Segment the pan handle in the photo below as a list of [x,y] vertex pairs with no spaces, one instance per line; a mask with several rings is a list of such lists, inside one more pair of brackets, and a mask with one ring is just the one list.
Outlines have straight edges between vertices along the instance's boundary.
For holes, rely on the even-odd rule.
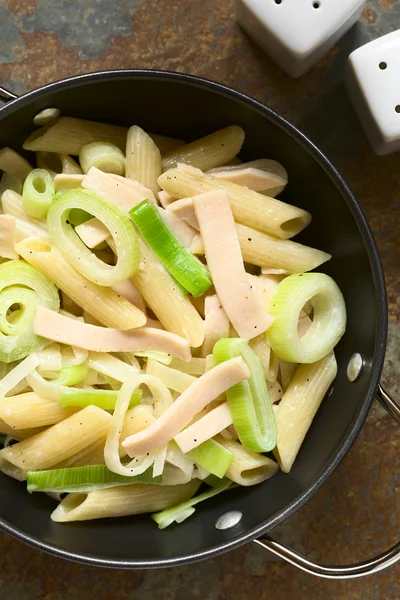
[[[353,565],[339,566],[326,565],[308,558],[268,535],[266,535],[261,538],[253,541],[291,564],[308,573],[322,578],[333,579],[349,579],[366,576],[387,568],[400,560],[400,542],[385,552],[374,558]],[[400,424],[400,406],[388,393],[380,383],[377,389],[377,399],[393,418]]]
[[18,96],[5,88],[0,86],[0,102],[7,103],[18,98]]

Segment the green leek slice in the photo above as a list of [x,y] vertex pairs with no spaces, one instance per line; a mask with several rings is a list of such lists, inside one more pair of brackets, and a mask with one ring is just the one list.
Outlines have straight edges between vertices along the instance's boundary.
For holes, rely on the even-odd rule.
[[[60,405],[64,408],[74,406],[83,408],[90,405],[93,405],[104,410],[114,410],[118,398],[119,390],[88,389],[66,388],[62,388],[61,394]],[[132,395],[129,406],[131,408],[140,403],[142,396],[142,390],[135,390]]]
[[33,267],[21,260],[13,260],[0,264],[0,362],[8,363],[22,359],[41,347],[43,339],[34,334],[33,325],[38,305],[54,310],[58,310],[60,305],[57,289],[47,278]]
[[211,438],[187,453],[188,456],[197,464],[213,475],[215,475],[221,479],[225,474],[233,460],[234,454],[225,448],[220,444]]
[[143,200],[130,211],[130,215],[145,240],[177,282],[195,297],[200,296],[206,292],[212,284],[212,280],[208,270],[180,241],[164,222],[160,216],[157,209],[150,200]]
[[[49,232],[56,246],[65,259],[82,275],[96,284],[108,287],[122,282],[131,277],[136,271],[139,265],[139,250],[137,236],[132,223],[116,206],[106,199],[85,190],[77,188],[64,193],[57,197],[53,202],[48,212],[47,221]],[[69,213],[74,209],[80,209],[92,215],[101,221],[109,230],[114,243],[117,260],[115,265],[108,265],[89,250],[76,233],[69,221]]]
[[261,364],[259,359],[249,345],[247,341],[240,338],[220,339],[214,346],[213,354],[216,365],[235,357],[241,356],[249,368],[251,374],[249,379],[233,386],[226,393],[228,404],[232,415],[233,423],[242,445],[250,451],[259,452],[270,452],[276,445],[277,434],[274,414]]
[[47,169],[34,169],[27,176],[23,186],[22,197],[22,206],[26,213],[32,217],[39,219],[45,219],[54,197],[55,191],[53,178]]
[[158,484],[162,484],[162,476],[152,477],[152,468],[139,475],[129,477],[116,474],[111,471],[104,465],[92,465],[90,466],[77,467],[62,469],[58,469],[38,471],[32,471],[27,473],[27,489],[29,493],[36,492],[57,492],[61,493],[80,492],[88,492],[133,483]]
[[[288,362],[301,363],[313,363],[319,361],[332,351],[344,333],[346,326],[346,309],[343,296],[339,288],[332,278],[325,274],[319,273],[292,274],[280,282],[270,302],[268,313],[276,319],[266,333],[268,339],[273,350],[278,357]],[[300,312],[308,301],[313,305],[313,318],[311,326],[305,334],[300,338],[298,334],[298,324]]]
[[227,490],[229,487],[233,486],[232,482],[227,479],[223,479],[218,485],[207,491],[191,499],[176,506],[151,515],[151,517],[158,525],[159,529],[163,529],[175,522],[180,523],[195,512],[195,505],[216,495]]

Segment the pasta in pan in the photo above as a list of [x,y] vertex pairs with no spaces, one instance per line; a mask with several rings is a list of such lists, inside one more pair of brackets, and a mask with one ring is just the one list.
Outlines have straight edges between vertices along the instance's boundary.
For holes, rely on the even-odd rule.
[[337,372],[334,348],[346,330],[346,305],[337,284],[325,273],[310,272],[332,258],[328,253],[290,240],[312,221],[309,212],[278,199],[290,176],[282,165],[268,158],[244,162],[237,158],[246,135],[241,127],[233,125],[189,143],[148,133],[135,124],[130,129],[64,116],[35,131],[26,141],[23,148],[36,152],[37,168],[11,149],[0,150],[0,168],[4,171],[0,186],[0,379],[0,471],[25,482],[29,493],[66,494],[50,517],[59,522],[150,513],[160,529],[191,517],[197,504],[233,487],[257,485],[280,473],[289,473],[318,409]]

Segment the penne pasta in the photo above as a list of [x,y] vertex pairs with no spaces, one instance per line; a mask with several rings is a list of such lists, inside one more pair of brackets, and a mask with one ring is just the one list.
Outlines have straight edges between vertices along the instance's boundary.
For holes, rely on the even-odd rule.
[[[327,253],[290,240],[285,240],[274,237],[242,224],[236,223],[236,229],[244,261],[261,267],[268,267],[274,265],[288,273],[300,273],[310,271],[320,266],[324,263],[331,259],[331,255]],[[194,241],[190,248],[191,251],[196,254],[204,254],[204,245],[199,235]]]
[[[79,155],[81,148],[85,145],[94,142],[108,142],[114,144],[124,151],[125,150],[128,128],[124,127],[71,117],[62,117],[53,120],[48,124],[34,131],[25,141],[23,145],[24,149],[34,151],[43,151],[61,153],[75,155]],[[161,153],[169,152],[171,150],[182,145],[184,141],[155,134],[149,134],[158,146]]]
[[256,485],[272,477],[279,471],[279,467],[277,463],[267,457],[260,454],[248,451],[239,443],[232,439],[227,439],[219,434],[215,439],[220,444],[235,455],[226,473],[226,477],[238,484],[244,486]]
[[290,471],[308,430],[319,407],[337,372],[337,364],[334,354],[330,353],[329,355],[316,363],[300,365],[297,369],[287,389],[284,394],[275,414],[277,429],[277,445],[274,453],[278,460],[281,470],[286,473]]
[[170,367],[174,369],[178,369],[182,371],[191,375],[201,375],[205,373],[206,362],[206,358],[192,358],[189,362],[185,362],[178,359],[174,358],[170,364]]
[[180,162],[205,170],[223,165],[236,156],[240,150],[243,144],[245,136],[243,129],[236,125],[232,125],[181,147],[171,151],[163,156],[162,166],[164,171],[174,167]]
[[35,435],[43,430],[43,427],[33,428],[29,428],[21,430],[15,429],[7,424],[0,417],[0,433],[11,436],[13,439],[22,440],[26,439]]
[[18,178],[23,182],[27,176],[32,170],[31,165],[20,155],[12,149],[8,147],[0,149],[0,170],[6,173]]
[[0,417],[12,430],[34,428],[52,425],[67,418],[78,411],[76,408],[62,408],[58,401],[51,400],[44,398],[33,392],[28,392],[19,395],[3,398],[0,403]]
[[74,174],[84,174],[78,163],[73,158],[66,154],[60,154],[48,152],[37,152],[36,155],[37,161],[37,165],[39,168],[46,169],[55,176],[58,174],[63,174],[67,175]]
[[85,520],[133,515],[161,510],[180,503],[191,498],[201,484],[195,480],[182,485],[162,486],[143,484],[135,484],[103,489],[87,493],[74,493],[67,496],[52,513],[51,517],[53,521],[60,522],[81,521]]
[[133,328],[146,324],[146,318],[144,314],[126,299],[109,288],[97,285],[87,280],[70,265],[61,255],[49,238],[23,240],[16,245],[16,250],[27,262],[36,267],[52,281],[76,303],[104,325],[124,330]]
[[186,295],[182,294],[164,267],[146,243],[139,236],[139,241],[141,256],[141,266],[133,277],[133,281],[144,299],[166,330],[187,339],[192,347],[199,347],[204,339],[204,328],[202,319]]
[[46,125],[35,130],[25,141],[23,145],[25,150],[52,152],[71,155],[78,156],[82,147],[93,142],[107,142],[112,143],[119,147],[121,150],[125,150],[125,144],[127,128],[123,127],[65,116],[57,119]]
[[151,138],[144,130],[137,126],[133,126],[128,130],[126,145],[126,177],[137,181],[151,190],[155,194],[159,191],[158,178],[161,174],[161,154],[155,143]]
[[0,458],[26,472],[45,469],[49,468],[87,447],[106,434],[111,421],[111,416],[106,412],[94,406],[89,406],[38,434],[14,445],[0,451]]
[[156,361],[149,358],[147,362],[146,374],[151,375],[159,379],[170,389],[181,393],[187,389],[196,379],[195,377],[181,371],[166,366]]
[[233,215],[236,221],[243,224],[281,238],[290,238],[302,231],[311,222],[311,215],[304,210],[258,193],[230,182],[219,179],[186,165],[181,165],[164,173],[159,179],[159,184],[162,189],[179,199],[185,198],[208,192],[224,190],[228,193]]

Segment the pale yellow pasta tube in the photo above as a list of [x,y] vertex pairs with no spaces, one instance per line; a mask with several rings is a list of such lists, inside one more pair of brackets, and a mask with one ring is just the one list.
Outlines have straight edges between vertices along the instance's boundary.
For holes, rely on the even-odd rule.
[[109,142],[114,144],[124,151],[127,129],[128,128],[80,119],[72,117],[61,117],[34,131],[25,141],[23,145],[24,149],[34,151],[42,151],[59,153],[64,154],[78,155],[82,147],[87,144],[94,142]]
[[99,286],[87,280],[79,273],[63,258],[50,239],[28,239],[16,244],[16,250],[26,261],[37,268],[51,280],[77,304],[104,325],[118,329],[126,330],[146,324],[146,318],[144,314],[126,299],[119,295],[110,288]]
[[58,522],[80,521],[103,518],[124,516],[155,512],[181,503],[191,498],[196,492],[199,486],[199,482],[194,480],[182,485],[165,486],[142,484],[135,484],[99,490],[87,493],[79,493],[69,494],[58,506],[51,515],[52,520]]
[[66,154],[46,152],[36,152],[37,161],[37,165],[39,168],[46,169],[55,175],[58,174],[82,174],[83,172],[80,166],[73,158]]
[[[25,140],[24,149],[34,151],[44,151],[78,155],[82,147],[88,143],[97,142],[109,142],[114,144],[122,150],[125,150],[126,140],[128,128],[71,117],[61,117],[54,120],[48,125],[43,126],[36,130]],[[185,143],[181,140],[167,137],[154,134],[150,134],[159,148],[161,153],[167,152]]]
[[31,165],[25,159],[12,149],[8,147],[0,149],[0,170],[5,172],[18,178],[23,182],[32,169]]
[[144,130],[137,126],[132,126],[128,131],[126,147],[126,177],[137,181],[153,191],[155,195],[160,189],[157,182],[158,178],[161,174],[161,155],[159,150],[154,142],[151,138]]
[[46,430],[28,439],[0,451],[0,458],[16,466],[24,471],[29,471],[47,469],[89,446],[97,440],[105,435],[111,423],[111,414],[94,406],[89,406],[76,413]]
[[228,450],[234,454],[233,459],[227,471],[225,476],[241,486],[247,486],[256,485],[274,476],[279,470],[278,464],[267,457],[260,454],[248,451],[239,443],[232,439],[227,439],[220,434],[214,439]]
[[0,433],[7,435],[9,435],[18,440],[22,440],[33,436],[41,432],[43,429],[42,427],[36,428],[29,428],[21,430],[15,429],[11,427],[7,424],[0,418]]
[[154,360],[149,358],[147,362],[146,374],[151,375],[161,380],[168,388],[181,393],[187,389],[190,385],[196,381],[196,378],[186,373],[166,366]]
[[314,364],[300,365],[297,369],[275,413],[277,432],[277,446],[274,453],[283,472],[289,473],[313,419],[325,395],[337,373],[337,365],[334,353],[331,354]]
[[[331,255],[327,253],[290,240],[285,240],[274,237],[242,224],[236,223],[236,228],[244,261],[261,267],[272,267],[281,269],[289,273],[298,273],[310,271],[318,267],[322,264],[331,259]],[[199,235],[191,245],[190,250],[196,254],[204,254],[204,246]]]
[[239,152],[244,142],[245,134],[242,128],[236,125],[232,125],[183,146],[164,155],[162,163],[164,171],[173,167],[180,162],[188,164],[201,169],[206,170],[226,164],[230,160]]
[[106,439],[105,435],[89,446],[51,467],[57,469],[104,464],[104,448]]
[[175,197],[179,199],[217,190],[226,190],[228,193],[232,211],[235,221],[258,229],[281,238],[290,238],[304,229],[311,222],[311,216],[307,211],[258,193],[230,182],[206,174],[199,170],[185,165],[181,165],[164,173],[158,180],[160,187]]
[[[86,448],[63,461],[57,464],[54,468],[66,468],[82,466],[105,464],[104,452],[106,437],[104,436]],[[122,439],[143,430],[156,420],[153,415],[153,406],[141,404],[127,411],[121,433],[121,439]],[[126,452],[120,443],[119,450],[120,457],[126,456]]]
[[62,408],[58,401],[46,399],[33,392],[29,392],[4,398],[0,402],[0,418],[13,429],[24,429],[52,425],[59,422],[77,412],[77,408]]
[[176,284],[171,278],[169,274],[153,252],[139,236],[142,268],[138,269],[133,278],[134,283],[145,300],[166,330],[176,334],[187,339],[192,347],[199,347],[204,339],[204,328],[202,319],[186,295],[182,294],[178,289]]

